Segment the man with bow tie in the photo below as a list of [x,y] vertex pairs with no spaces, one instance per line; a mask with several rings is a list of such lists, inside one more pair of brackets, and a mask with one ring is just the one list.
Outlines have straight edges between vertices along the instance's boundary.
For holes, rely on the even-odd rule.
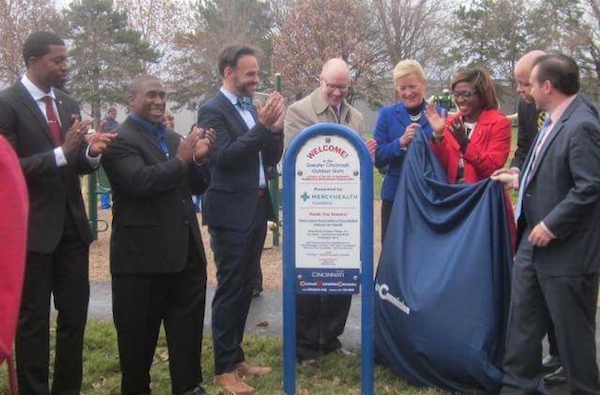
[[215,380],[217,385],[234,394],[251,394],[255,390],[239,376],[262,376],[271,372],[271,367],[251,366],[246,360],[241,346],[255,279],[258,273],[267,227],[267,220],[275,221],[275,214],[269,193],[266,168],[277,164],[281,158],[283,147],[282,127],[283,123],[284,101],[280,94],[275,92],[270,95],[265,105],[257,108],[247,102],[260,81],[257,56],[253,48],[241,45],[235,45],[224,48],[218,57],[218,67],[222,80],[222,88],[201,106],[198,113],[198,125],[205,128],[214,128],[216,135],[215,146],[208,163],[211,175],[211,183],[203,197],[203,222],[208,225],[216,265],[218,283],[212,306],[212,326],[215,360]]
[[[19,390],[23,394],[79,394],[82,380],[82,351],[89,296],[88,268],[89,264],[89,247],[92,237],[82,197],[79,176],[98,169],[101,155],[116,136],[100,133],[85,137],[91,121],[80,122],[80,110],[77,102],[62,91],[68,75],[67,50],[62,39],[50,32],[35,32],[28,37],[22,49],[27,71],[20,81],[0,93],[0,133],[6,137],[17,153],[27,182],[30,207],[25,278],[16,341],[16,355]],[[49,389],[49,362],[50,298],[52,294],[57,312],[56,343],[52,389]]]

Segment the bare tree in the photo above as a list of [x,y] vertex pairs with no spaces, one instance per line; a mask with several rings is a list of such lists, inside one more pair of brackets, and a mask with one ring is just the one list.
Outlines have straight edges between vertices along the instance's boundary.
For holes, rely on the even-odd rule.
[[146,62],[144,67],[147,71],[158,75],[166,80],[170,78],[172,65],[181,54],[176,47],[176,43],[180,36],[192,32],[195,24],[192,4],[187,2],[167,0],[115,0],[115,9],[127,14],[127,24],[130,29],[140,32],[142,39],[149,43],[150,47],[162,54],[159,62]]
[[560,36],[558,46],[561,50],[574,58],[578,63],[582,72],[582,78],[586,81],[584,88],[586,92],[597,97],[600,95],[600,0],[576,0],[572,1],[560,0],[550,0],[548,9],[540,10],[546,13],[545,18],[554,18]]
[[333,57],[339,57],[348,62],[351,68],[351,76],[354,89],[348,97],[350,101],[359,97],[372,103],[376,102],[381,96],[380,86],[381,74],[386,68],[380,52],[374,50],[375,36],[376,32],[369,18],[369,10],[365,3],[359,0],[332,0],[325,2],[317,0],[297,0],[291,7],[274,38],[274,68],[282,73],[284,93],[288,96],[297,100],[307,94],[317,86],[317,77],[324,62]]
[[453,37],[449,32],[446,22],[451,14],[453,3],[441,0],[371,0],[378,29],[387,55],[392,66],[401,60],[408,59],[414,59],[418,61],[425,67],[430,64],[434,64],[449,45]]
[[21,47],[25,40],[32,32],[40,30],[54,30],[57,25],[56,20],[57,12],[53,4],[44,0],[0,0],[0,81],[11,84],[18,80],[25,70],[25,65],[21,53]]
[[175,37],[175,46],[179,53],[177,60],[173,63],[171,71],[171,85],[174,90],[174,99],[181,106],[195,107],[205,96],[213,93],[220,85],[220,77],[217,71],[217,58],[220,51],[224,46],[235,43],[253,45],[262,51],[261,67],[263,80],[268,81],[271,68],[269,64],[271,50],[271,21],[269,5],[261,0],[197,0],[194,9],[194,15],[195,25],[192,33],[181,33]]

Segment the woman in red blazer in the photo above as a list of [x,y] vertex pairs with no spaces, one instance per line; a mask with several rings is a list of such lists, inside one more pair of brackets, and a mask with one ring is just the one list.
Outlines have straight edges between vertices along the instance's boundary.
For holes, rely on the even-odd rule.
[[[483,69],[476,68],[471,70],[460,71],[452,77],[451,87],[454,100],[459,110],[457,114],[446,117],[438,115],[432,105],[428,106],[427,117],[434,130],[431,139],[431,146],[446,172],[450,183],[474,183],[490,177],[494,170],[503,167],[509,155],[511,142],[511,123],[505,115],[498,110],[499,105],[493,82],[488,72]],[[514,245],[516,230],[512,206],[507,195],[507,212],[512,240]]]

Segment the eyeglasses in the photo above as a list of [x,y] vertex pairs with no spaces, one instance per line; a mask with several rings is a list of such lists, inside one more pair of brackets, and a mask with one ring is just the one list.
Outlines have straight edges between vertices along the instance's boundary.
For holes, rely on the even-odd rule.
[[324,79],[323,81],[324,83],[327,88],[332,90],[333,91],[338,90],[343,93],[348,91],[350,87],[349,85],[345,84],[333,84],[327,83]]
[[452,95],[455,101],[456,100],[461,99],[466,100],[470,99],[473,96],[479,93],[476,91],[469,92],[467,91],[468,92],[463,92],[461,93],[457,92],[453,92]]

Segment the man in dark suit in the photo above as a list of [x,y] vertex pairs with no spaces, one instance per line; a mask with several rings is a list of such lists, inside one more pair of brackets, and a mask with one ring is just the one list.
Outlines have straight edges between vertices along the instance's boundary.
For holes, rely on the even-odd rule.
[[[598,292],[600,237],[600,125],[596,111],[579,95],[579,69],[572,59],[563,55],[546,55],[537,60],[531,72],[531,94],[539,110],[546,111],[549,115],[526,160],[520,177],[519,198],[517,210],[519,247],[514,262],[511,300],[504,365],[503,394],[545,393],[541,382],[541,342],[550,321],[554,324],[556,339],[571,393],[598,394],[600,389],[595,342],[595,317]],[[515,187],[515,173],[508,169],[498,171],[491,177]]]
[[[546,55],[546,52],[539,50],[534,50],[527,53],[521,57],[515,66],[514,72],[514,76],[517,83],[517,92],[521,97],[518,106],[518,137],[517,148],[513,159],[511,163],[511,168],[522,169],[524,163],[530,148],[545,118],[546,114],[536,108],[534,101],[530,94],[531,85],[529,81],[532,68],[536,60],[542,56]],[[543,367],[543,371],[549,375],[548,380],[552,383],[558,383],[566,381],[561,364],[553,328],[552,322],[550,321],[547,333],[548,337],[549,353],[542,361]]]
[[30,204],[25,280],[16,339],[17,371],[21,394],[49,394],[48,380],[50,297],[53,293],[55,306],[58,311],[55,361],[52,394],[79,394],[82,377],[82,350],[89,295],[88,267],[89,247],[92,238],[80,189],[79,175],[91,172],[98,167],[101,154],[115,136],[96,134],[88,137],[89,144],[84,139],[91,121],[79,122],[80,112],[77,102],[59,89],[64,86],[68,72],[66,47],[60,37],[48,32],[37,32],[30,35],[23,45],[23,55],[27,71],[19,82],[0,93],[0,133],[6,137],[17,153],[27,182]]
[[199,384],[202,380],[200,364],[206,289],[206,260],[198,224],[190,196],[204,192],[209,180],[203,166],[214,140],[214,130],[205,131],[196,128],[184,139],[173,131],[167,130],[162,121],[165,105],[165,90],[159,78],[145,75],[135,79],[128,90],[131,113],[117,130],[118,138],[103,159],[103,165],[113,188],[114,198],[110,259],[112,279],[113,314],[117,332],[122,377],[121,394],[150,394],[150,371],[160,327],[163,322],[166,331],[173,394],[207,394]]
[[272,93],[264,106],[259,105],[257,109],[244,100],[251,96],[260,80],[258,61],[253,47],[235,45],[225,48],[219,56],[218,67],[223,83],[220,91],[201,106],[198,113],[198,125],[205,128],[213,128],[216,132],[216,143],[210,159],[211,183],[203,197],[203,222],[208,224],[217,271],[218,284],[212,304],[212,328],[214,347],[216,384],[235,394],[250,394],[255,390],[238,376],[250,375],[259,376],[271,373],[271,368],[252,366],[246,362],[241,346],[255,278],[259,268],[266,232],[267,220],[274,220],[275,216],[269,193],[266,168],[277,164],[281,157],[283,148],[282,132],[284,100],[277,92]]

